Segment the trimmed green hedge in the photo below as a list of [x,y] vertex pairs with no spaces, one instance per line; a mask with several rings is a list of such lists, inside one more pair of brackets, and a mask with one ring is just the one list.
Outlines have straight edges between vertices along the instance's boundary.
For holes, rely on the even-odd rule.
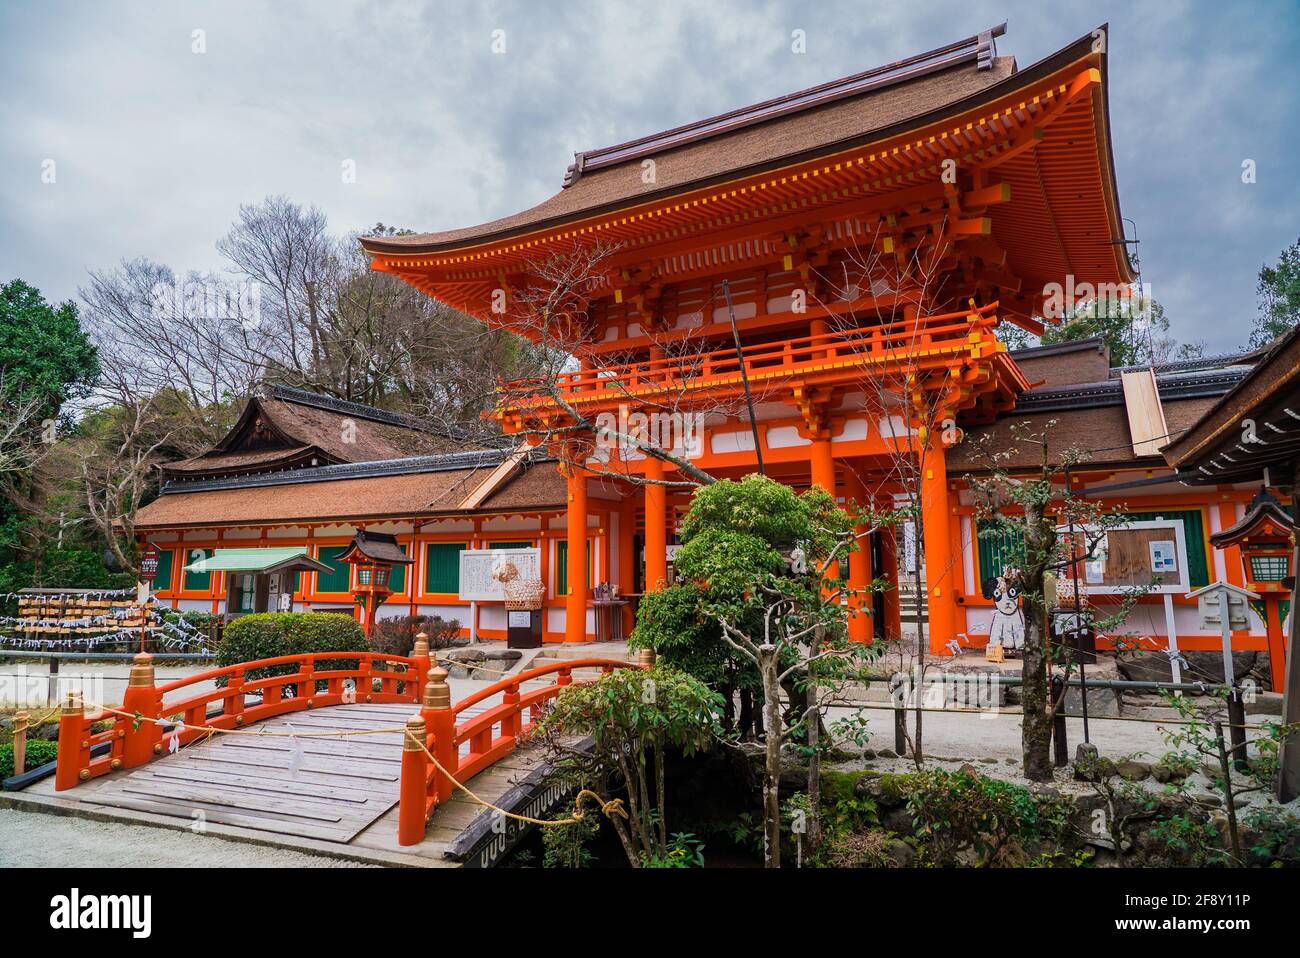
[[[39,766],[55,760],[57,756],[57,742],[28,739],[26,749],[25,770],[29,771]],[[14,763],[13,744],[0,744],[0,779],[7,779],[15,774]]]
[[[369,650],[362,628],[354,619],[346,615],[330,613],[276,613],[252,614],[240,617],[226,627],[217,652],[217,665],[223,667],[260,659],[314,652],[363,652]],[[252,669],[245,675],[246,681],[299,671],[295,664]],[[359,661],[355,659],[339,659],[330,661],[329,669],[357,668]]]

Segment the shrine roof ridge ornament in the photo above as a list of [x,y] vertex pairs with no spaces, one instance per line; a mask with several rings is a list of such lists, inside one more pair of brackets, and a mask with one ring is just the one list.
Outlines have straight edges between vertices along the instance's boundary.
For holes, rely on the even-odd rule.
[[574,163],[566,170],[563,188],[571,187],[584,173],[615,165],[830,103],[840,99],[886,88],[967,63],[974,63],[979,71],[991,69],[996,51],[995,38],[1005,34],[1008,24],[1004,22],[988,30],[907,58],[791,93],[612,146],[575,153]]

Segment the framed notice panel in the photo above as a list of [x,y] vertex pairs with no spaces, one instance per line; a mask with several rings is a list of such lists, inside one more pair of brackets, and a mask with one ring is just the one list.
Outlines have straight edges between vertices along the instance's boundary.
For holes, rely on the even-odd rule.
[[[1108,530],[1089,561],[1083,563],[1082,571],[1088,594],[1118,594],[1147,586],[1152,593],[1182,594],[1191,590],[1185,529],[1181,519],[1132,521],[1123,527]],[[1069,534],[1065,526],[1057,529],[1062,538]]]
[[502,583],[493,577],[493,568],[501,568],[506,563],[514,564],[519,579],[540,579],[540,551],[536,548],[499,548],[495,549],[465,549],[460,552],[459,599],[467,601],[505,602],[505,596]]

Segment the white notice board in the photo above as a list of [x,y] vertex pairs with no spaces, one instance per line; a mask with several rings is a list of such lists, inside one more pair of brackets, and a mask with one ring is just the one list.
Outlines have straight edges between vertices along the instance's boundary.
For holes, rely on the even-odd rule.
[[520,579],[540,579],[540,550],[536,548],[517,548],[513,549],[465,549],[460,552],[459,599],[468,601],[504,602],[505,597],[502,584],[492,577],[493,568],[504,562],[514,563]]

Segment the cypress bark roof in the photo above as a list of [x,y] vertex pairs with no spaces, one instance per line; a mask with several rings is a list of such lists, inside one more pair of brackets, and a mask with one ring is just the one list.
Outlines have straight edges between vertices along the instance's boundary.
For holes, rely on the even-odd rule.
[[163,474],[168,480],[201,479],[320,465],[377,461],[465,450],[464,440],[435,430],[416,420],[380,409],[278,385],[250,399],[238,422],[220,442],[200,456],[163,465]]
[[[370,251],[406,252],[459,246],[471,241],[498,238],[544,224],[555,223],[758,168],[837,149],[856,141],[874,138],[980,96],[1013,77],[1016,71],[1015,58],[992,56],[992,37],[1003,33],[1005,26],[895,63],[611,147],[577,153],[559,192],[530,209],[475,226],[420,234],[363,238],[363,245]],[[654,157],[655,177],[649,184],[642,179],[642,157]]]

